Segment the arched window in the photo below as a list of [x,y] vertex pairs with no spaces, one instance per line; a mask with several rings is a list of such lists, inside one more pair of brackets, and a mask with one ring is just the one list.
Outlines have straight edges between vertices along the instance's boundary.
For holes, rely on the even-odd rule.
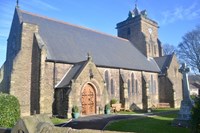
[[133,72],[131,75],[131,81],[132,85],[131,83],[132,90],[132,94],[136,93],[135,92],[134,88],[135,90],[135,80]]
[[115,93],[115,86],[114,81],[115,80],[111,79],[111,93],[114,97]]
[[130,97],[131,93],[131,83],[129,78],[128,83],[128,94]]
[[110,76],[108,75],[110,75],[108,71],[109,70],[106,70],[104,76],[105,74],[105,80],[108,93],[110,94]]
[[153,86],[154,83],[153,76],[154,75],[151,75],[150,83],[149,92],[152,93],[153,93],[154,84]]
[[135,83],[136,85],[135,86],[136,94],[138,94],[138,81],[136,79]]
[[174,68],[174,76],[176,77],[178,74],[178,70],[175,66]]
[[151,43],[149,43],[148,47],[149,45],[149,54],[151,51]]
[[154,79],[154,85],[153,83],[154,87],[154,92],[156,95],[156,81]]
[[154,54],[156,54],[157,49],[155,44],[154,46]]

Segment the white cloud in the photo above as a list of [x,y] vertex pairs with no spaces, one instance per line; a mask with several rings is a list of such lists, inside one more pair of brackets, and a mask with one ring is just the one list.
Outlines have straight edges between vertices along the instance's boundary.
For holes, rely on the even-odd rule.
[[35,1],[42,7],[45,8],[58,11],[59,9],[49,4],[44,2],[44,1],[39,0]]
[[197,5],[196,3],[192,4],[191,6],[187,7],[183,7],[181,6],[176,8],[172,10],[169,10],[162,12],[163,19],[161,21],[161,25],[165,25],[171,23],[181,20],[191,20],[195,19],[200,18],[200,10]]
[[59,11],[59,8],[56,7],[48,3],[41,0],[31,0],[27,1],[22,1],[22,3],[20,5],[23,7],[27,8],[28,7],[32,9],[33,10],[37,9],[35,8],[42,10],[50,10]]

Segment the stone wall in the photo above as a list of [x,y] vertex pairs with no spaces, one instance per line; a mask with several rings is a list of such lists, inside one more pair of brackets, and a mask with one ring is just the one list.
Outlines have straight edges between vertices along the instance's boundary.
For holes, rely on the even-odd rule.
[[[119,102],[121,101],[120,96],[120,92],[124,92],[119,89],[124,89],[122,84],[121,86],[120,83],[120,76],[123,75],[123,82],[126,84],[127,88],[130,87],[130,91],[127,90],[128,100],[127,98],[128,105],[130,109],[143,109],[142,96],[142,73],[141,71],[137,71],[121,69],[107,68],[99,68],[98,66],[98,69],[104,78],[105,81],[105,72],[106,70],[109,71],[110,76],[110,80],[113,79],[116,81],[115,87],[115,91],[116,93],[114,97],[111,94],[110,96],[110,100],[113,98],[118,100]],[[154,93],[150,93],[151,101],[152,105],[157,105],[158,101],[158,94],[159,96],[158,87],[158,74],[156,73],[145,72],[144,74],[149,82],[151,75],[153,75],[154,79],[156,82],[156,90],[158,90]],[[134,75],[134,90],[132,87],[132,75]],[[131,91],[135,90],[134,91],[134,92]],[[137,91],[136,89],[137,87]]]
[[21,48],[21,36],[22,26],[20,22],[19,17],[17,13],[17,11],[16,9],[14,15],[13,19],[9,36],[7,41],[7,45],[6,60],[4,63],[4,70],[3,81],[3,85],[1,85],[4,90],[5,93],[10,93],[11,76],[13,69],[13,63],[19,52]]
[[[115,99],[119,101],[120,101],[119,96],[120,98],[120,92],[119,94],[120,86],[119,78],[120,72],[119,74],[119,69],[111,68],[106,68],[98,67],[98,71],[99,71],[104,80],[105,84],[106,82],[105,81],[106,81],[105,78],[105,73],[107,70],[109,77],[109,82],[108,86],[107,84],[104,85],[106,85],[106,88],[108,92],[109,98],[109,102],[111,99]],[[111,89],[114,89],[113,94],[111,93]],[[112,82],[114,83],[111,83]],[[114,85],[111,85],[112,84]]]
[[138,17],[133,19],[125,21],[124,21],[118,24],[117,23],[118,36],[129,40],[134,44],[137,49],[139,49],[144,55],[148,55],[145,53],[147,53],[146,48],[145,36],[141,31],[140,33],[141,29],[141,25],[140,18]]
[[[153,77],[155,85],[155,91],[153,92],[149,92],[147,93],[148,97],[148,107],[156,106],[159,102],[158,97],[159,93],[158,86],[158,74],[156,73],[146,72],[117,69],[113,68],[108,68],[96,67],[94,63],[88,63],[81,71],[78,77],[74,79],[73,78],[73,83],[68,87],[61,89],[56,89],[56,111],[58,115],[66,117],[71,117],[71,112],[72,106],[77,105],[79,108],[81,113],[81,96],[82,88],[83,88],[85,84],[89,83],[93,85],[95,87],[97,95],[97,103],[96,110],[98,115],[98,111],[99,107],[103,109],[105,105],[107,102],[108,104],[111,99],[117,99],[119,103],[120,101],[121,103],[121,96],[120,92],[125,89],[121,86],[120,76],[123,75],[123,81],[127,86],[126,90],[127,88],[128,90],[128,82],[132,80],[132,75],[134,75],[134,90],[133,90],[131,82],[129,84],[130,90],[125,92],[127,92],[126,104],[128,104],[128,109],[143,109],[143,92],[142,77],[144,74],[147,82],[148,83],[149,83],[151,79],[151,77]],[[105,71],[109,72],[110,85],[111,84],[111,80],[115,81],[114,84],[114,94],[111,94],[111,85],[107,89],[105,82]],[[70,67],[70,65],[68,65],[56,64],[57,68],[57,75],[65,75],[61,69],[65,69],[66,72]],[[89,69],[93,69],[92,70],[94,74],[94,77],[92,78],[89,77]],[[62,76],[60,76],[60,79],[62,79]],[[137,90],[136,88],[137,85]],[[65,113],[68,112],[67,114]]]
[[[139,71],[122,70],[119,72],[123,75],[123,79],[126,85],[125,85],[127,89],[127,98],[128,96],[127,100],[129,108],[130,109],[142,109],[142,73]],[[135,77],[134,78],[134,79],[131,78]]]
[[40,74],[40,100],[39,98],[40,106],[40,113],[44,113],[50,115],[52,115],[53,110],[54,96],[54,63],[50,62],[46,62],[46,49],[44,48],[43,47],[41,53],[41,57]]
[[[19,17],[16,10],[13,20],[11,30],[8,41],[7,50],[7,55],[5,64],[4,77],[3,81],[4,85],[3,85],[6,90],[5,92],[9,93],[16,96],[20,102],[21,112],[21,116],[26,116],[35,113],[45,113],[52,114],[53,92],[54,92],[53,85],[53,76],[51,76],[53,73],[52,63],[48,64],[45,62],[46,58],[46,50],[40,51],[37,40],[34,35],[38,32],[38,26],[32,24],[24,23],[20,24]],[[40,59],[40,54],[42,55]]]
[[143,72],[142,75],[142,102],[143,104],[142,109],[146,111],[148,110],[149,106],[149,96],[148,98],[149,94],[149,86],[148,81],[145,75],[144,74]]
[[180,106],[183,94],[182,91],[182,77],[181,72],[180,74],[178,70],[179,68],[179,64],[175,55],[172,58],[171,64],[170,65],[165,75],[161,75],[159,78],[159,82],[160,84],[159,89],[160,87],[160,94],[159,96],[160,102],[170,103],[171,108],[172,107],[179,108]]
[[179,71],[179,67],[180,67],[177,59],[175,55],[174,55],[171,62],[170,66],[167,71],[167,77],[169,78],[173,85],[173,89],[174,93],[173,91],[174,99],[174,107],[176,108],[180,107],[181,101],[183,96],[182,85],[182,75]]
[[26,23],[23,23],[22,26],[21,45],[20,51],[14,59],[13,62],[13,67],[11,77],[10,90],[10,94],[11,94],[17,97],[19,101],[21,109],[21,115],[24,116],[30,115],[30,110],[31,96],[30,98],[31,92],[31,80],[32,62],[32,58],[33,40],[34,32],[36,32],[38,31],[38,27],[35,25],[30,24]]
[[118,36],[129,40],[133,43],[133,45],[139,49],[145,56],[150,57],[159,57],[160,53],[159,52],[158,35],[158,27],[157,23],[149,19],[142,16],[137,16],[131,19],[128,19],[122,22],[117,24],[118,34]]
[[159,91],[160,89],[159,99],[160,103],[169,103],[170,105],[170,107],[174,107],[174,97],[173,92],[174,92],[173,88],[173,84],[172,83],[170,79],[169,81],[169,78],[165,76],[159,76],[159,84],[160,82]]
[[34,37],[34,38],[32,50],[32,56],[31,63],[32,61],[31,70],[31,90],[30,94],[31,102],[30,100],[31,108],[31,114],[36,114],[34,113],[38,114],[40,113],[40,109],[39,104],[40,94],[39,90],[40,86],[40,55],[41,57],[40,53],[41,53],[38,43],[38,42],[35,36]]
[[[158,74],[156,73],[145,72],[143,73],[145,77],[148,84],[148,90],[147,94],[148,98],[148,106],[151,107],[156,107],[159,102],[159,89],[158,78]],[[151,78],[153,78],[153,84],[151,84]],[[153,87],[151,90],[151,86]]]
[[4,63],[0,69],[0,92],[5,92],[4,82],[3,82],[4,68]]
[[65,75],[66,74],[67,74],[69,70],[70,70],[73,65],[69,64],[59,63],[55,63],[55,85],[57,85],[62,79]]
[[69,118],[67,117],[71,118],[71,117],[69,112],[69,115],[67,114],[68,110],[68,102],[69,96],[68,94],[71,89],[72,88],[61,88],[63,89],[56,88],[55,91],[55,99],[54,103],[55,107],[53,111],[53,114],[58,116],[61,117],[65,117]]
[[[70,88],[59,89],[57,88],[56,87],[54,97],[54,101],[53,106],[54,106],[53,110],[53,114],[65,117],[67,117],[68,104],[69,100],[68,94],[70,89]],[[71,69],[73,65],[69,64],[61,63],[55,63],[54,69],[55,81],[55,86],[57,86],[62,80],[65,76]]]
[[[94,63],[89,61],[84,67],[78,76],[74,81],[72,84],[71,90],[69,94],[69,101],[68,106],[69,104],[68,112],[68,116],[71,116],[71,110],[74,105],[78,106],[80,110],[80,112],[82,111],[81,108],[81,97],[83,89],[86,84],[90,84],[94,87],[96,94],[96,114],[103,113],[103,111],[102,109],[100,113],[99,110],[100,112],[99,108],[104,108],[105,104],[108,103],[109,103],[108,94],[108,93],[105,86],[104,81],[104,80],[96,67]],[[91,69],[93,73],[93,77],[91,78],[89,74],[89,73]]]
[[158,39],[158,27],[157,23],[156,23],[153,21],[147,18],[141,17],[141,31],[145,36],[146,46],[146,50],[147,54],[146,52],[147,57],[159,57],[159,49],[157,41]]
[[38,31],[38,27],[36,25],[25,23],[21,23],[16,9],[15,12],[9,36],[7,46],[7,51],[6,60],[4,64],[4,71],[3,80],[1,84],[1,88],[3,88],[5,93],[9,93],[16,96],[18,99],[20,103],[21,113],[22,116],[26,115],[30,115],[30,108],[31,100],[30,96],[31,94],[32,64],[33,45],[34,45],[33,40],[34,33]]
[[4,69],[4,65],[2,65],[2,67],[0,69],[0,83],[1,83],[3,79]]

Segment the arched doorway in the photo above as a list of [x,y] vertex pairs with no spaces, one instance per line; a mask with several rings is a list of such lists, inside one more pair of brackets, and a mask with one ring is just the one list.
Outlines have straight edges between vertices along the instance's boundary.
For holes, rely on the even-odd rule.
[[95,114],[96,112],[96,93],[94,87],[90,84],[86,84],[83,89],[82,93],[82,97],[81,101],[82,105],[82,114],[84,115],[88,115]]

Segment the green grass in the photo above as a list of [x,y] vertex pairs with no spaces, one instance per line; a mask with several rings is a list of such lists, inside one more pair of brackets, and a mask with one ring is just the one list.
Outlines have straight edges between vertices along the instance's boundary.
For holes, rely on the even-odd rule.
[[54,125],[65,123],[69,120],[67,119],[62,119],[54,117],[52,117],[51,120]]
[[148,118],[144,118],[132,120],[122,120],[117,122],[111,123],[111,124],[107,126],[105,130],[118,131],[130,132],[141,133],[189,133],[190,131],[191,130],[187,128],[175,127],[171,126],[171,124],[174,118],[176,118],[176,114],[172,114],[170,115],[163,116],[159,116]]
[[121,114],[138,114],[138,112],[129,111],[131,112],[127,111],[121,111],[116,113]]
[[[152,112],[155,113],[160,112],[173,111],[177,110],[177,111],[180,109],[168,108],[155,108],[157,109],[153,109]],[[121,111],[117,113],[120,114],[134,114],[147,113],[142,110],[138,110],[140,111]]]
[[152,112],[160,112],[173,111],[178,111],[180,109],[172,108],[155,108],[157,109],[153,109]]

